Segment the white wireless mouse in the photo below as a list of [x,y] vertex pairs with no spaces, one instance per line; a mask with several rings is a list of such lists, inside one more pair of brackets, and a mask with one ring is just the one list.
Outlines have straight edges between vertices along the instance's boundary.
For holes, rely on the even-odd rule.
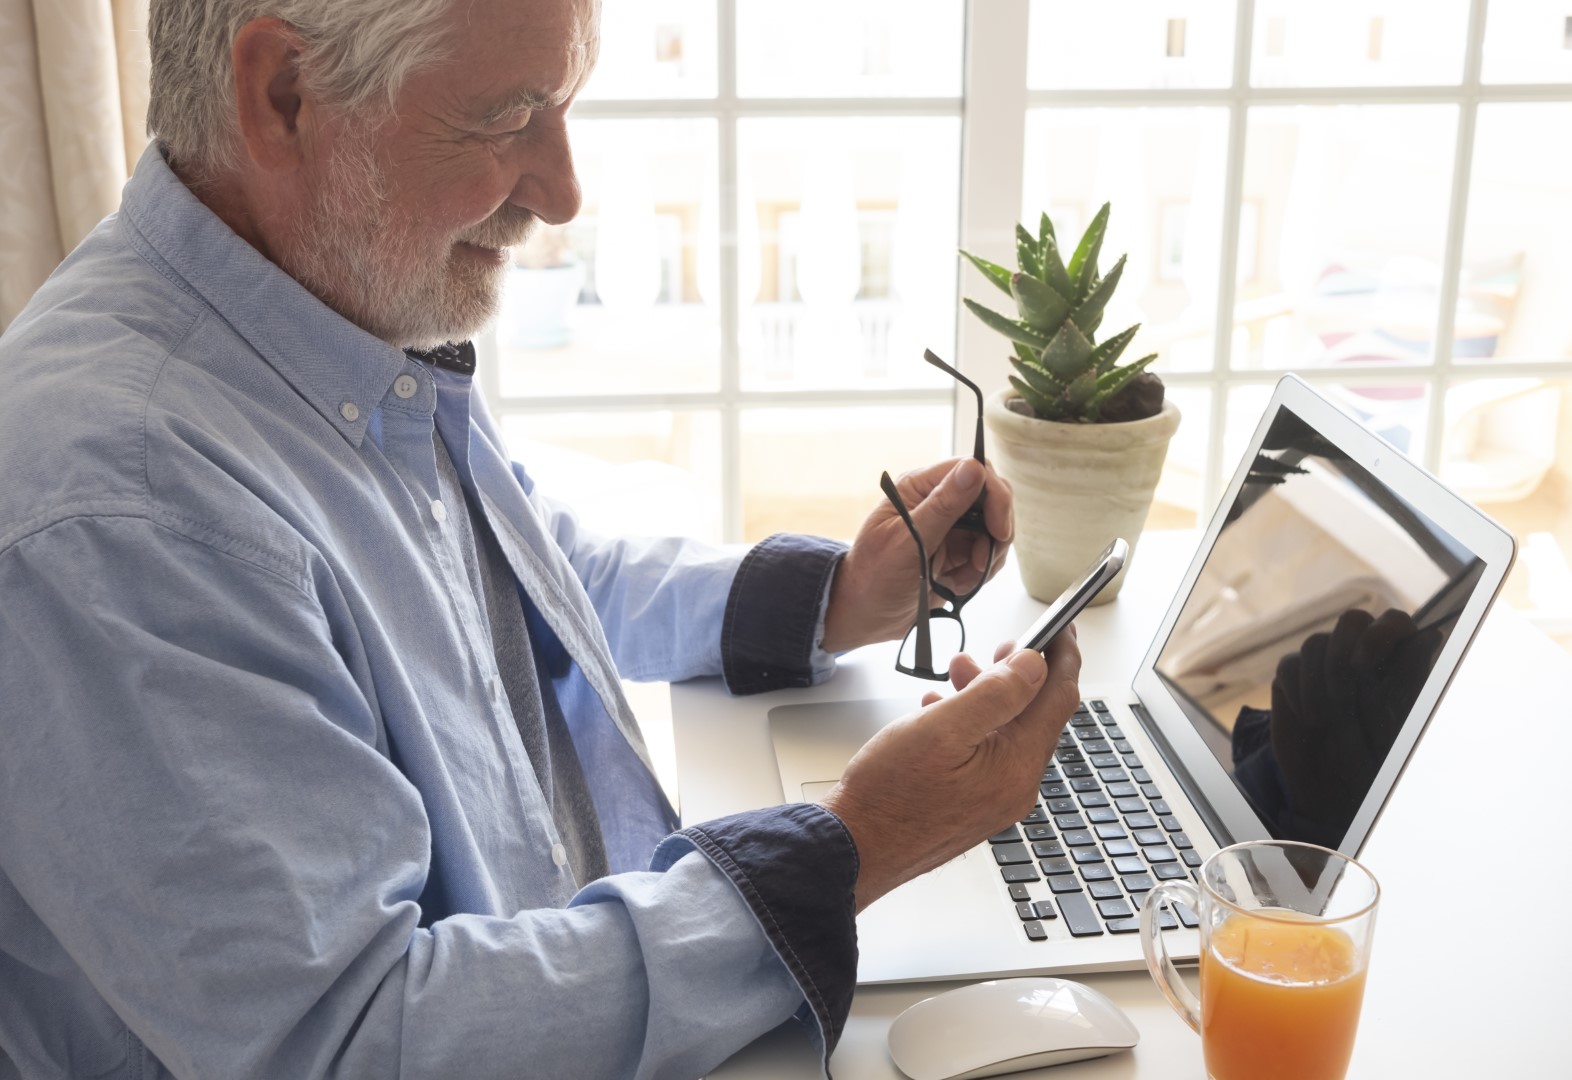
[[892,1061],[912,1080],[968,1080],[1108,1055],[1135,1047],[1140,1036],[1134,1025],[1107,996],[1081,983],[1049,977],[1024,977],[982,982],[951,990],[913,1005],[895,1019],[887,1036]]

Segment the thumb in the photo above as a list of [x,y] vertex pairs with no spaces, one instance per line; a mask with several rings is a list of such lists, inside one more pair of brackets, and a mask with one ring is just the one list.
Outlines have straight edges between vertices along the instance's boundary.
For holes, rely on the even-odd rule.
[[983,487],[986,476],[983,466],[972,457],[962,459],[945,475],[928,495],[910,511],[912,518],[924,540],[930,547],[945,535],[962,515],[969,509]]
[[1034,698],[1047,676],[1048,670],[1044,657],[1035,650],[1024,649],[1015,652],[982,672],[958,692],[936,704],[921,715],[926,722],[940,725],[952,736],[972,745],[979,743],[990,733],[1014,720]]

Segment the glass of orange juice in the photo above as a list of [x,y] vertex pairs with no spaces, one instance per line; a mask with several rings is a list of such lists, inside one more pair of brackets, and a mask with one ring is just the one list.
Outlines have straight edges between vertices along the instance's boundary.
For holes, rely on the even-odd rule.
[[[1146,961],[1160,990],[1183,1019],[1201,1035],[1206,1070],[1211,1080],[1342,1080],[1352,1056],[1379,899],[1379,883],[1360,863],[1338,852],[1310,844],[1285,841],[1252,841],[1221,849],[1200,867],[1197,886],[1185,881],[1161,882],[1147,897],[1141,910],[1141,930]],[[1198,915],[1200,936],[1199,999],[1181,980],[1160,937],[1157,915],[1163,902],[1185,903]]]

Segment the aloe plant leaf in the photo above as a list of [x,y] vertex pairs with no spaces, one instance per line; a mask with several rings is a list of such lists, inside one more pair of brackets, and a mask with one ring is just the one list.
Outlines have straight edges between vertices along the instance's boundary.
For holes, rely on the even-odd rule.
[[1066,389],[1066,384],[1057,378],[1036,362],[1026,362],[1011,359],[1015,370],[1026,383],[1045,397],[1056,400],[1062,397]]
[[1085,296],[1090,292],[1097,274],[1097,262],[1106,232],[1106,227],[1110,212],[1110,204],[1105,202],[1085,231],[1067,267],[1067,273],[1076,290],[1077,296]]
[[1051,236],[1041,252],[1041,273],[1037,275],[1068,301],[1073,302],[1076,298],[1075,291],[1055,240]]
[[1098,392],[1098,381],[1095,371],[1089,370],[1083,372],[1072,381],[1067,388],[1066,395],[1069,411],[1083,415],[1087,405]]
[[1043,350],[1049,343],[1049,338],[1023,323],[1009,318],[991,310],[967,297],[964,301],[967,308],[983,322],[991,328],[1004,335],[1007,339]]
[[1056,239],[1055,231],[1047,212],[1042,212],[1039,227],[1039,250],[1046,246],[1047,241],[1051,239]]
[[1088,413],[1095,416],[1104,403],[1122,390],[1133,378],[1144,370],[1157,359],[1158,354],[1153,353],[1123,366],[1116,368],[1097,379],[1096,393],[1088,402]]
[[1119,357],[1140,328],[1140,324],[1136,324],[1096,346],[1091,359],[1095,371],[1101,376],[1113,369]]
[[1040,252],[1034,239],[1017,223],[1016,230],[1016,249],[1017,261],[1021,271],[1038,278],[1043,278],[1043,264]]
[[1013,375],[1008,377],[1011,385],[1040,419],[1062,419],[1064,414],[1059,405],[1041,394],[1022,380]]
[[960,254],[970,261],[986,278],[1007,294],[1011,294],[1011,287],[1010,282],[1011,272],[1008,268],[962,250]]
[[1072,320],[1085,332],[1092,334],[1100,323],[1103,311],[1117,286],[1122,274],[1127,258],[1122,255],[1112,269],[1095,284],[1091,290],[1072,312]]
[[1023,321],[1046,335],[1052,333],[1068,316],[1070,308],[1069,301],[1041,280],[1023,273],[1017,273],[1011,276],[1011,290],[1016,299],[1019,312]]
[[1095,368],[1089,363],[1095,347],[1072,321],[1066,321],[1047,343],[1041,358],[1042,366],[1060,380],[1070,383],[1086,371],[1091,371],[1095,377]]
[[1013,342],[1015,353],[1021,362],[1034,365],[1040,364],[1040,350],[1021,342]]

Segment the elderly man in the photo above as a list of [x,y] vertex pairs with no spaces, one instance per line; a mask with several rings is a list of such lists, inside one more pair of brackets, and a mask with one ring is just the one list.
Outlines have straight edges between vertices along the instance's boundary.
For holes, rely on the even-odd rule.
[[[0,1077],[696,1077],[757,1035],[800,1013],[829,1055],[848,1008],[855,970],[855,911],[1020,816],[1074,703],[1079,659],[1073,642],[952,670],[956,686],[871,742],[824,806],[787,805],[676,831],[617,680],[722,674],[737,693],[806,684],[829,676],[835,652],[901,633],[910,619],[912,542],[888,507],[871,515],[851,547],[780,535],[743,552],[590,536],[511,464],[471,382],[475,353],[462,342],[492,315],[507,254],[536,221],[565,222],[580,205],[564,119],[597,56],[595,0],[151,0],[153,143],[112,216],[64,263],[0,343],[0,952]],[[970,460],[912,473],[900,485],[944,581],[963,587],[993,570],[975,537],[944,539],[987,480],[989,531],[1009,540],[1009,488]]]

